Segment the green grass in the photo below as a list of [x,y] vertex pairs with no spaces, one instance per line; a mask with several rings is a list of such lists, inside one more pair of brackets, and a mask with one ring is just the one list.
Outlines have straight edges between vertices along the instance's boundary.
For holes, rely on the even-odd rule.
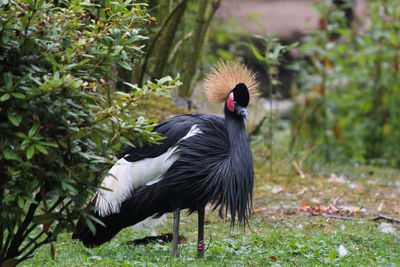
[[[291,217],[275,220],[262,216],[258,216],[252,219],[250,224],[251,230],[247,229],[245,233],[240,231],[229,231],[229,224],[217,221],[220,220],[212,216],[211,222],[206,225],[206,234],[213,237],[206,242],[208,247],[204,259],[196,259],[195,229],[196,215],[184,218],[185,223],[182,228],[182,233],[189,239],[189,243],[179,245],[179,258],[171,257],[171,244],[155,244],[135,246],[123,244],[131,239],[140,237],[150,233],[135,233],[126,229],[110,242],[98,248],[92,249],[87,249],[80,244],[71,240],[67,234],[63,235],[56,244],[57,255],[55,261],[51,259],[48,246],[40,249],[35,253],[34,257],[23,264],[25,266],[35,266],[39,265],[54,266],[152,266],[167,265],[212,266],[273,265],[280,266],[295,265],[299,266],[316,265],[371,265],[390,266],[400,262],[400,236],[380,232],[376,223],[365,221],[349,221],[327,220],[323,218]],[[349,254],[341,258],[338,252],[339,245],[343,245],[348,249]],[[167,230],[167,226],[161,230]]]
[[[282,205],[297,207],[305,203],[314,207],[319,204],[326,207],[332,204],[335,198],[337,205],[358,207],[380,212],[393,217],[400,217],[399,184],[400,171],[396,170],[366,166],[343,166],[332,164],[304,171],[306,177],[302,180],[292,163],[294,159],[277,148],[272,171],[270,171],[265,148],[254,145],[255,170],[256,174],[254,204],[254,212],[246,229],[238,227],[230,229],[229,220],[224,221],[207,210],[205,232],[207,249],[203,259],[197,259],[197,214],[181,217],[180,232],[188,241],[179,245],[179,258],[171,257],[171,244],[156,243],[136,246],[124,244],[128,241],[151,235],[151,231],[134,232],[129,229],[122,230],[114,239],[98,248],[88,250],[81,243],[70,239],[71,233],[62,234],[54,244],[56,249],[56,256],[53,260],[50,255],[50,246],[44,246],[36,251],[32,258],[21,264],[25,266],[244,266],[400,266],[400,243],[399,226],[394,224],[396,233],[385,233],[381,231],[381,221],[376,222],[369,220],[376,214],[368,214],[340,211],[337,215],[353,217],[348,221],[317,216],[310,216],[309,212],[296,209],[278,208]],[[167,223],[156,228],[158,234],[172,232],[172,215],[170,215]],[[340,257],[338,250],[341,244],[350,252],[346,256]],[[346,182],[340,182],[330,179],[332,173],[338,177],[343,176]]]

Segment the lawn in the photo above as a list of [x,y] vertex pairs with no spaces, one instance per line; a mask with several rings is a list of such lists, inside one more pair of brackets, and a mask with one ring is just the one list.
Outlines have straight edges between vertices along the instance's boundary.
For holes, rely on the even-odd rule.
[[[185,237],[185,241],[179,245],[179,258],[171,257],[171,243],[154,243],[146,245],[127,245],[127,241],[155,234],[168,233],[172,232],[172,214],[169,214],[167,223],[152,230],[136,232],[126,228],[107,244],[95,249],[87,249],[80,243],[70,239],[71,233],[62,234],[55,244],[56,256],[53,260],[50,255],[50,246],[44,246],[37,251],[32,258],[21,265],[28,266],[155,266],[163,265],[186,266],[241,266],[245,265],[292,266],[338,265],[355,266],[371,265],[388,266],[400,266],[400,244],[399,225],[382,220],[371,221],[378,213],[399,218],[400,173],[398,170],[368,166],[326,165],[302,170],[300,161],[293,165],[293,158],[277,154],[271,169],[264,156],[265,151],[253,145],[256,176],[254,202],[254,212],[246,228],[236,227],[231,230],[229,220],[219,219],[216,213],[206,212],[206,251],[203,259],[196,258],[197,227],[197,214],[183,215],[181,219],[181,234]],[[300,170],[305,174],[301,179]]]

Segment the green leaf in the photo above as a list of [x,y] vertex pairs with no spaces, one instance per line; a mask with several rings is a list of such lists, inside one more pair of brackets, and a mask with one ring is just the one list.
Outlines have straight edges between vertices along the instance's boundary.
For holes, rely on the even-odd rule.
[[15,114],[15,112],[9,111],[7,115],[8,115],[8,118],[11,123],[15,126],[19,126],[20,122],[21,124],[22,119],[22,115],[20,114]]
[[43,57],[44,56],[48,63],[49,63],[55,68],[57,68],[58,67],[58,63],[54,58],[53,56],[47,53],[42,53]]
[[167,82],[171,82],[173,81],[172,77],[168,76],[164,77],[158,80],[157,85],[160,85],[158,86],[162,85]]
[[132,70],[131,66],[126,62],[122,61],[117,61],[118,64],[123,68],[127,70]]
[[47,155],[48,153],[47,149],[44,147],[38,144],[37,145],[36,143],[35,148],[43,154]]
[[120,98],[125,99],[129,98],[131,95],[128,93],[123,92],[119,91],[118,90],[115,94]]
[[268,63],[268,59],[261,55],[257,48],[252,44],[248,43],[245,43],[246,46],[249,47],[253,54],[257,59],[258,60],[261,62],[269,64]]
[[61,215],[58,213],[46,213],[46,214],[35,216],[32,221],[37,224],[46,224],[51,223],[58,219]]
[[19,84],[23,82],[29,77],[31,73],[29,72],[25,73],[17,82],[15,82],[12,88],[13,89],[15,89],[18,85],[19,87]]
[[36,9],[38,10],[41,9],[41,8],[43,5],[45,1],[43,0],[39,0],[36,5]]
[[5,94],[0,97],[0,101],[3,102],[9,99],[10,98],[10,94],[7,93]]
[[12,87],[12,74],[9,72],[3,74],[3,78],[5,83],[5,87],[8,89],[11,89]]
[[58,145],[54,143],[44,142],[40,142],[40,144],[44,146],[48,146],[56,148],[58,148]]
[[123,46],[119,45],[117,45],[114,50],[112,54],[112,56],[116,56],[120,53],[123,48]]
[[[10,36],[7,32],[3,32],[2,36],[1,34],[1,39],[4,44],[8,42],[9,42],[10,38]],[[1,7],[1,3],[0,5]]]
[[96,228],[93,223],[88,217],[85,216],[83,217],[86,224],[93,234],[94,236],[96,233]]
[[40,124],[39,122],[35,122],[31,128],[28,133],[28,136],[31,137],[37,134],[37,133],[40,128]]
[[123,82],[124,84],[132,88],[132,89],[139,90],[141,89],[136,85],[126,82]]
[[295,48],[296,47],[298,47],[299,43],[300,42],[296,42],[291,44],[287,47],[287,50],[291,50]]
[[8,149],[3,150],[3,152],[2,152],[5,159],[10,160],[16,160],[18,159],[18,155],[13,151],[7,148]]
[[276,45],[273,52],[273,59],[278,59],[284,47],[279,43],[277,44]]
[[28,136],[21,132],[17,132],[16,134],[15,132],[15,136],[17,136],[23,139],[24,139],[28,138]]
[[25,95],[21,93],[17,92],[14,92],[10,94],[16,98],[23,99],[25,99]]
[[33,146],[29,147],[29,148],[26,153],[26,155],[27,159],[31,159],[34,153],[35,149],[35,148],[36,147]]
[[25,28],[28,24],[28,18],[26,17],[21,17],[20,20],[21,23]]
[[90,219],[102,226],[105,226],[104,222],[100,220],[101,219],[95,217],[90,214],[87,214]]

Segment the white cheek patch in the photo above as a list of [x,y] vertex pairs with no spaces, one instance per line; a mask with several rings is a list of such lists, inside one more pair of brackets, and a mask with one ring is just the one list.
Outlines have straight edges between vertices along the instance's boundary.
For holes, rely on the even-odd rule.
[[[134,162],[130,162],[123,158],[119,159],[111,169],[103,181],[100,188],[97,193],[96,207],[98,207],[100,216],[106,216],[110,214],[119,212],[121,203],[132,195],[135,189],[139,188],[145,185],[155,184],[161,180],[163,176],[177,159],[179,156],[176,152],[178,146],[173,146],[164,153],[157,157],[153,158],[147,158]],[[188,133],[182,138],[178,142],[203,132],[195,125],[193,125]],[[108,190],[101,188],[107,188]]]

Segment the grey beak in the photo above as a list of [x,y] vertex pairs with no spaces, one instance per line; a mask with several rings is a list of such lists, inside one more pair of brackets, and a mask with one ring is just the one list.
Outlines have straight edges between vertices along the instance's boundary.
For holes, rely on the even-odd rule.
[[247,122],[248,120],[248,113],[247,108],[241,107],[240,106],[239,113],[241,117],[243,117]]

